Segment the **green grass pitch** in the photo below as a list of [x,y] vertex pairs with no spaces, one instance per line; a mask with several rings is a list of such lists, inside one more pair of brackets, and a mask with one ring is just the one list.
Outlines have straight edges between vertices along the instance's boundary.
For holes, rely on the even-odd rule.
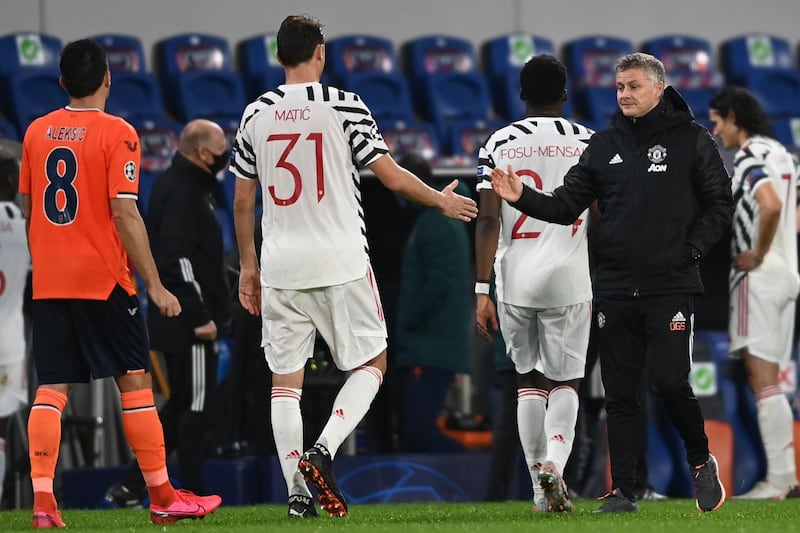
[[[418,533],[427,532],[520,532],[547,531],[555,533],[661,533],[680,532],[701,533],[800,532],[800,499],[780,501],[727,501],[719,511],[704,514],[697,511],[693,500],[672,499],[658,502],[640,502],[640,513],[616,515],[596,515],[591,512],[598,507],[599,502],[587,500],[577,501],[575,512],[567,514],[532,513],[527,502],[485,503],[439,503],[351,505],[349,517],[343,518],[320,517],[315,519],[288,520],[285,506],[269,505],[222,507],[203,520],[185,520],[169,526],[155,526],[149,523],[148,511],[142,510],[64,510],[63,517],[70,533],[86,531],[141,532],[168,531],[177,532],[321,532],[325,531]],[[30,511],[0,511],[0,532],[30,531]]]

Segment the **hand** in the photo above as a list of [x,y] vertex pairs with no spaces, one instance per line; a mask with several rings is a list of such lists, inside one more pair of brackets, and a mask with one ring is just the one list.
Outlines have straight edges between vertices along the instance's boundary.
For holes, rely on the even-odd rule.
[[750,271],[762,264],[763,258],[759,257],[754,251],[750,250],[741,253],[737,256],[734,263],[736,270],[743,271]]
[[481,337],[488,341],[492,341],[492,331],[497,332],[499,329],[497,319],[495,306],[489,296],[484,294],[477,294],[476,319],[477,330]]
[[176,297],[162,286],[151,289],[148,289],[148,294],[150,302],[158,308],[162,316],[171,317],[177,317],[182,311],[180,303]]
[[260,273],[257,268],[247,267],[242,266],[240,271],[239,284],[239,300],[242,306],[252,315],[257,316],[261,314],[261,292]]
[[458,180],[453,180],[449,185],[442,190],[443,201],[439,209],[441,213],[447,217],[467,222],[477,217],[478,209],[475,201],[470,198],[465,197],[454,192],[454,190],[458,184]]
[[213,341],[217,339],[218,334],[218,330],[215,322],[212,320],[207,323],[201,326],[194,328],[194,332],[196,337],[201,340],[206,341]]
[[507,173],[499,168],[494,168],[491,174],[493,190],[502,198],[509,202],[516,202],[521,197],[523,189],[523,184],[521,180],[509,164]]

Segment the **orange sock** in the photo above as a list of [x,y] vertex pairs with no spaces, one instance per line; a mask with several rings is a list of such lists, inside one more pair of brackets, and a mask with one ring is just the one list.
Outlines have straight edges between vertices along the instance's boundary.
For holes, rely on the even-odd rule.
[[51,512],[57,510],[57,504],[53,494],[53,479],[58,458],[61,436],[61,416],[67,402],[67,395],[53,389],[38,387],[30,413],[28,424],[29,454],[31,465],[31,476],[34,494],[34,509],[39,509]]
[[175,490],[169,481],[166,465],[166,457],[163,430],[155,407],[152,389],[141,389],[134,391],[126,392],[121,394],[121,399],[123,415],[123,425],[127,440],[135,455],[145,481],[152,504],[161,507],[169,506],[176,498]]

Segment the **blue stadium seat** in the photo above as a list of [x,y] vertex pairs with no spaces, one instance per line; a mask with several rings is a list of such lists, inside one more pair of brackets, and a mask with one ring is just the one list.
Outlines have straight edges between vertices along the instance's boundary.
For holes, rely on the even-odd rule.
[[648,40],[642,44],[642,51],[655,56],[664,63],[668,84],[672,85],[685,99],[697,119],[707,121],[710,100],[716,93],[722,85],[722,77],[715,67],[713,53],[710,43],[706,40],[701,38],[683,35],[670,35]]
[[506,124],[505,122],[496,120],[472,119],[468,119],[455,122],[452,126],[449,141],[449,152],[453,155],[467,155],[473,158],[477,157],[479,149],[490,135],[495,131]]
[[616,37],[595,35],[568,41],[564,46],[563,53],[568,73],[571,79],[573,102],[573,108],[580,117],[594,124],[607,123],[609,118],[617,111],[615,64],[621,56],[633,52],[633,44],[628,40]]
[[139,208],[142,213],[146,214],[151,190],[158,176],[171,164],[172,158],[178,146],[178,134],[181,128],[180,124],[164,118],[160,119],[150,119],[131,121],[139,136],[141,147],[141,161],[139,195]]
[[285,79],[284,71],[277,58],[277,45],[276,34],[270,33],[251,37],[239,42],[237,46],[237,52],[238,68],[243,78],[246,95],[249,100],[253,100],[265,92],[284,83]]
[[444,36],[431,36],[411,40],[403,46],[406,62],[406,71],[412,87],[412,96],[417,110],[422,117],[433,122],[439,132],[440,138],[445,139],[450,135],[449,131],[451,123],[464,119],[488,119],[491,107],[488,85],[484,76],[478,73],[475,52],[471,42],[459,38]]
[[129,120],[136,119],[159,118],[164,116],[164,108],[163,101],[156,77],[145,69],[145,56],[142,44],[138,37],[118,34],[104,34],[89,37],[102,46],[106,52],[112,77],[112,88],[106,107],[107,112]]
[[419,155],[430,161],[438,157],[440,150],[440,143],[436,130],[430,123],[414,120],[388,120],[379,122],[379,128],[393,156],[398,159],[407,154],[414,154]]
[[45,34],[19,32],[0,37],[0,78],[7,78],[12,74],[21,70],[32,69],[58,69],[60,54],[62,43],[57,37]]
[[3,111],[16,126],[21,136],[31,121],[36,118],[66,104],[68,100],[66,93],[58,84],[59,74],[58,69],[59,59],[62,43],[57,37],[39,33],[29,33],[19,32],[0,37],[0,90],[8,97],[3,99]]
[[[535,55],[544,54],[556,55],[553,43],[548,39],[528,34],[512,34],[499,36],[484,43],[481,48],[483,60],[484,70],[488,76],[494,109],[504,118],[510,121],[519,120],[525,116],[525,104],[520,98],[520,82],[519,78],[520,70],[529,59]],[[564,106],[564,116],[571,116],[570,99]]]
[[17,141],[21,139],[14,124],[3,119],[0,119],[0,138],[13,140]]
[[776,120],[772,122],[772,129],[774,138],[789,148],[796,152],[800,147],[800,117],[795,117],[791,118],[788,118]]
[[370,109],[375,119],[410,119],[413,115],[410,92],[406,78],[397,71],[397,60],[393,45],[388,39],[365,35],[349,35],[334,39],[326,43],[326,68],[332,84],[340,88],[359,94]]
[[728,84],[737,85],[749,88],[759,101],[767,115],[774,118],[800,116],[800,72],[796,71],[789,42],[779,37],[763,34],[750,34],[732,38],[723,42],[720,47],[721,65]]
[[219,37],[203,34],[183,34],[161,40],[156,45],[156,59],[158,76],[167,109],[179,120],[186,121],[201,117],[215,120],[221,118],[236,118],[240,117],[246,102],[241,77],[234,71],[228,42]]
[[59,85],[59,71],[45,68],[41,69],[28,69],[19,71],[11,75],[9,79],[7,92],[11,108],[8,115],[15,123],[19,132],[25,132],[29,124],[35,119],[67,104],[69,100],[66,91]]

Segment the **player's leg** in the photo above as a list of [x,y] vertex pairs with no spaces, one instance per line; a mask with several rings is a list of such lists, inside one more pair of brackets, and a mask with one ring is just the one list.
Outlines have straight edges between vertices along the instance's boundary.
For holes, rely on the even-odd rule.
[[59,513],[53,491],[53,482],[60,448],[62,415],[72,382],[88,382],[90,376],[89,369],[82,358],[78,339],[74,330],[69,300],[34,300],[32,307],[32,330],[33,354],[39,385],[37,389],[28,420],[29,453],[31,465],[31,474],[34,496],[32,526],[36,528],[65,527]]
[[550,384],[535,368],[539,360],[539,343],[538,330],[535,326],[536,314],[534,310],[510,305],[498,302],[497,310],[500,329],[504,338],[507,354],[514,364],[517,380],[517,419],[519,438],[532,484],[534,497],[533,512],[547,511],[547,504],[539,479],[539,473],[546,456],[546,441],[544,433],[544,421]]
[[287,488],[290,517],[304,518],[317,515],[311,499],[311,494],[298,467],[298,462],[303,450],[303,423],[300,406],[306,361],[313,353],[315,330],[303,308],[308,305],[309,297],[306,292],[265,288],[262,292],[263,341],[266,360],[272,373],[271,404],[271,422],[276,451]]
[[116,286],[106,301],[81,301],[74,306],[75,321],[83,352],[94,378],[114,377],[120,391],[123,429],[141,470],[151,501],[150,509],[151,521],[161,524],[171,523],[184,518],[197,518],[213,512],[221,502],[220,496],[199,497],[188,491],[175,491],[168,478],[163,429],[155,406],[150,373],[149,351],[144,321],[136,295],[128,295],[120,286]]
[[767,478],[739,497],[750,499],[783,499],[797,484],[794,451],[793,426],[793,415],[787,398],[780,387],[779,378],[780,367],[788,363],[791,356],[791,337],[794,319],[794,300],[785,293],[776,292],[769,284],[762,284],[758,276],[748,276],[735,292],[736,297],[735,308],[737,313],[730,318],[733,326],[731,349],[736,348],[732,353],[741,357],[746,369],[748,382],[755,396],[759,427],[767,461]]
[[382,383],[387,366],[386,355],[386,327],[379,294],[371,270],[364,278],[339,286],[329,287],[315,293],[316,305],[310,309],[314,323],[330,348],[332,357],[338,369],[351,372],[333,402],[331,415],[312,449],[306,452],[300,462],[300,468],[317,489],[322,507],[331,515],[342,516],[347,515],[347,505],[333,478],[331,464],[340,446],[353,431],[365,416]]
[[546,459],[540,475],[542,485],[547,495],[550,511],[571,511],[572,507],[563,477],[564,468],[572,450],[579,407],[578,388],[585,371],[585,365],[591,322],[591,303],[586,302],[561,308],[540,311],[537,315],[541,352],[541,362],[544,375],[553,385],[548,397],[548,404],[544,422],[544,430],[547,443]]

